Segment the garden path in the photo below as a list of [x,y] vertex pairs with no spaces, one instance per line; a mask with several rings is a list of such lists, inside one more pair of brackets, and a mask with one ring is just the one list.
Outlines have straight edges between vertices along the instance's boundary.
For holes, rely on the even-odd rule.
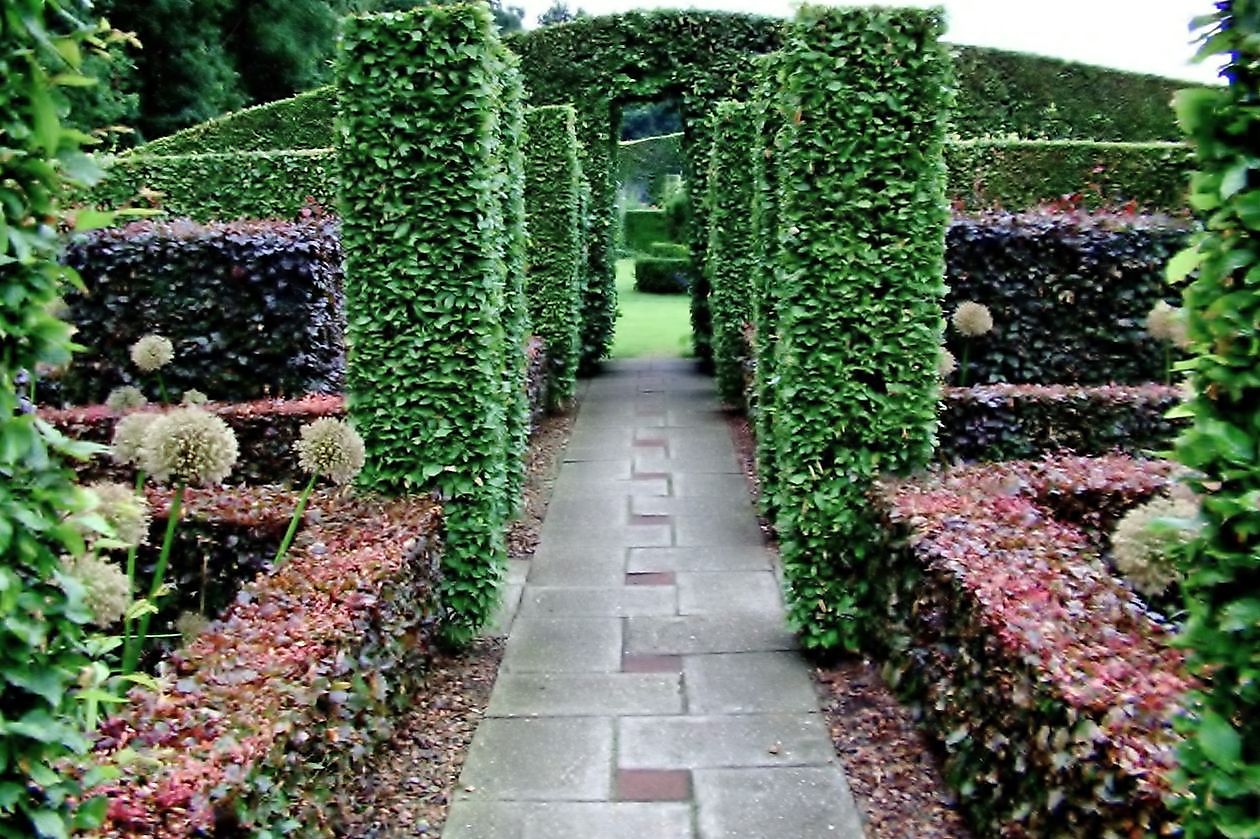
[[863,836],[857,811],[834,754],[809,672],[785,623],[780,588],[712,381],[684,360],[617,361],[587,386],[556,482],[535,558],[513,574],[501,626],[510,627],[504,659],[485,718],[476,732],[443,835],[444,839],[850,839]]

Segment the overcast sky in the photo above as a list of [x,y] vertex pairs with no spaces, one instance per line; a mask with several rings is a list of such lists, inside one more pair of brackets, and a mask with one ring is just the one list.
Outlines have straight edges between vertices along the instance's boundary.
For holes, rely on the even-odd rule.
[[[1188,23],[1193,17],[1212,12],[1212,0],[882,0],[882,5],[945,6],[948,23],[947,40],[958,43],[990,46],[1181,78],[1209,81],[1216,75],[1213,69],[1188,63],[1193,51]],[[605,14],[637,8],[706,8],[788,16],[794,7],[792,0],[693,0],[681,2],[653,2],[649,0],[568,0],[570,8],[580,7],[592,15]],[[531,24],[552,0],[507,0],[506,5],[524,5]]]

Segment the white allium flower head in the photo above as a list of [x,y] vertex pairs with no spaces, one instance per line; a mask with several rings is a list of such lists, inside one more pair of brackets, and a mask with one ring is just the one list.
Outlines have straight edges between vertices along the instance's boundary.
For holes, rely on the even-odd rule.
[[215,484],[227,477],[238,458],[238,446],[234,433],[222,419],[197,407],[183,407],[159,416],[148,429],[143,443],[141,463],[144,469],[160,481],[174,480],[196,485]]
[[151,334],[143,337],[131,347],[131,359],[138,369],[144,372],[153,372],[169,364],[174,359],[174,348],[172,342],[166,337],[156,334]]
[[150,411],[130,414],[121,418],[115,426],[111,450],[112,457],[118,463],[124,465],[140,465],[144,441],[150,425],[161,415]]
[[992,330],[994,324],[991,312],[987,306],[973,301],[964,301],[958,305],[952,317],[953,326],[961,334],[968,337],[976,337],[987,333]]
[[120,412],[142,408],[147,404],[148,400],[138,388],[128,385],[124,385],[113,389],[106,398],[105,404],[111,411]]
[[85,604],[92,615],[92,622],[99,627],[108,627],[121,619],[130,604],[130,585],[126,575],[119,566],[92,552],[76,557],[62,557],[62,572],[79,580],[86,590]]
[[301,428],[301,437],[295,445],[301,467],[311,474],[327,477],[339,484],[349,483],[361,470],[365,462],[365,448],[361,436],[345,421],[329,418],[320,418]]

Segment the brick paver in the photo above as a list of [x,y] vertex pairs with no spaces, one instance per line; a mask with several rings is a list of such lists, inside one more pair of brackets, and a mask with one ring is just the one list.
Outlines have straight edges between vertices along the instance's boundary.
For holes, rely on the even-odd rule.
[[854,839],[862,836],[859,816],[834,754],[806,666],[786,625],[772,556],[762,543],[752,504],[711,381],[686,361],[619,362],[586,386],[534,559],[526,569],[514,566],[496,628],[509,636],[506,653],[486,717],[476,734],[443,835],[444,839]]

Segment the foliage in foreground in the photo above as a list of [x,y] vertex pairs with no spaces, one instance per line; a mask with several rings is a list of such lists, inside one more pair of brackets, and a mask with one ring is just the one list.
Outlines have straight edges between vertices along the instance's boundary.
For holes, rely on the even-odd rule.
[[972,821],[989,834],[1008,836],[1167,836],[1176,823],[1166,804],[1177,741],[1171,722],[1191,682],[1168,629],[1152,620],[1134,594],[1114,576],[1098,555],[1102,541],[1124,511],[1168,487],[1172,464],[1114,456],[1095,459],[1074,457],[960,467],[906,481],[883,481],[877,495],[893,533],[903,540],[876,582],[884,608],[877,629],[894,689],[923,709],[925,726],[944,745],[944,772]]
[[1189,651],[1191,668],[1206,681],[1205,689],[1193,698],[1180,760],[1185,796],[1178,804],[1187,838],[1260,836],[1260,594],[1260,397],[1260,346],[1255,337],[1260,320],[1260,166],[1255,155],[1260,119],[1255,103],[1260,93],[1260,4],[1252,0],[1221,0],[1214,14],[1196,20],[1203,42],[1201,57],[1224,59],[1228,86],[1183,91],[1175,101],[1179,119],[1194,145],[1198,169],[1191,182],[1191,203],[1201,216],[1204,228],[1169,265],[1169,278],[1177,281],[1193,270],[1195,275],[1183,294],[1192,359],[1179,367],[1188,371],[1194,395],[1184,412],[1194,423],[1179,439],[1175,456],[1199,475],[1192,485],[1203,494],[1203,532],[1188,554],[1184,586],[1188,616],[1181,641]]

